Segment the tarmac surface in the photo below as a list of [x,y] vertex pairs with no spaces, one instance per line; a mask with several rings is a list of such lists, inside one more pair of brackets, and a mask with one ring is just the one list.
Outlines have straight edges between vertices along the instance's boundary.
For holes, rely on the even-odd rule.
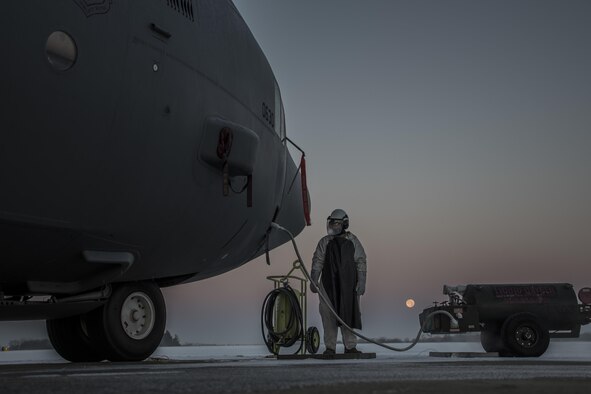
[[259,360],[217,361],[67,364],[7,365],[0,366],[0,380],[3,393],[220,393],[270,393],[274,392],[297,393],[463,393],[467,392],[490,393],[588,393],[591,387],[591,362],[545,361],[486,361],[478,360],[447,362],[426,362],[358,361],[354,360],[338,361],[303,361],[286,363],[276,360]]
[[[368,360],[279,360],[261,355],[251,355],[240,349],[242,356],[233,349],[202,349],[204,356],[191,359],[196,349],[164,350],[151,361],[136,363],[101,363],[75,364],[67,363],[55,356],[39,357],[34,353],[15,352],[0,359],[0,393],[7,393],[259,393],[457,393],[588,393],[591,388],[591,357],[588,352],[590,344],[574,344],[539,359],[493,358],[436,358],[428,356],[427,348],[415,354],[378,353],[377,358]],[[223,350],[228,354],[211,357],[204,355]],[[176,357],[172,360],[166,354]],[[580,353],[573,352],[576,347]]]

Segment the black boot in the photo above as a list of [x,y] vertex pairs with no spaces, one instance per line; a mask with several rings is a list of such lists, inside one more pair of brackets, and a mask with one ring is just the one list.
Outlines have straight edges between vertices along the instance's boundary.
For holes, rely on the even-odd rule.
[[355,348],[357,347],[354,347],[350,349],[345,349],[345,354],[359,354],[363,353]]

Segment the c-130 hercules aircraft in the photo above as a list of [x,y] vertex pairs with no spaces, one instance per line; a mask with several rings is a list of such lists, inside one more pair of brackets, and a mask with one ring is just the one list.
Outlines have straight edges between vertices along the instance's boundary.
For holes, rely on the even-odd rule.
[[252,34],[230,0],[13,0],[3,2],[0,27],[4,55],[0,67],[2,94],[0,145],[0,320],[45,319],[50,340],[60,355],[69,361],[129,361],[146,359],[160,343],[167,318],[160,288],[207,278],[229,271],[289,240],[269,228],[274,221],[298,235],[309,222],[310,205],[305,179],[305,161],[298,167],[289,153],[282,100],[273,72]]

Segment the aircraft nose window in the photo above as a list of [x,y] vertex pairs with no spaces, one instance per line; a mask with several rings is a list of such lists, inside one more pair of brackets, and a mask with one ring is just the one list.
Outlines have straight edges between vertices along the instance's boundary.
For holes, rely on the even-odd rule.
[[77,48],[75,42],[67,33],[60,31],[56,31],[51,34],[48,39],[46,45],[46,54],[49,62],[57,71],[65,71],[71,68],[75,62],[77,57]]

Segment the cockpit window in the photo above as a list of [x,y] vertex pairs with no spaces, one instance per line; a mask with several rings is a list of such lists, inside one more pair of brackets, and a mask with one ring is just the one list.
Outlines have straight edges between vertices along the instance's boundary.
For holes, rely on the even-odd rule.
[[285,118],[283,103],[281,103],[281,125],[280,136],[282,139],[286,137],[286,133]]
[[280,91],[277,82],[275,82],[275,111],[274,128],[276,132],[282,140],[286,135],[285,131],[285,127],[284,110]]
[[45,49],[47,58],[53,68],[59,71],[65,71],[71,68],[77,60],[77,48],[75,43],[71,36],[62,31],[54,31],[48,38]]

